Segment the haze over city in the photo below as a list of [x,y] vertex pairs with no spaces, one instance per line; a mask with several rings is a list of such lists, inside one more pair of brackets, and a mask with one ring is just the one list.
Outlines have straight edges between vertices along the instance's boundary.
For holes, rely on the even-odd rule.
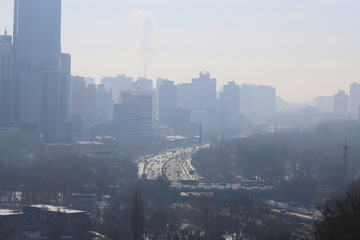
[[360,68],[360,21],[359,17],[360,3],[356,1],[322,0],[317,1],[273,0],[186,1],[144,0],[140,1],[44,0],[0,0],[0,240],[253,240],[274,239],[303,240],[347,240],[360,239]]
[[[218,79],[218,86],[234,80],[239,84],[246,83],[269,85],[276,87],[278,95],[289,101],[308,102],[317,95],[333,95],[339,88],[349,92],[348,85],[360,78],[359,62],[360,50],[358,43],[360,39],[359,2],[355,0],[289,1],[280,0],[268,1],[261,0],[251,1],[181,1],[108,1],[64,0],[62,13],[62,51],[72,53],[72,74],[93,77],[99,82],[102,77],[123,73],[134,77],[143,76],[144,70],[144,62],[140,53],[134,50],[142,40],[141,20],[135,19],[134,12],[148,13],[147,17],[154,22],[154,31],[151,36],[155,53],[146,58],[148,77],[154,79],[158,77],[167,78],[177,83],[188,82],[201,71],[208,71]],[[13,0],[1,0],[0,19],[2,32],[7,25],[8,32],[12,32]]]

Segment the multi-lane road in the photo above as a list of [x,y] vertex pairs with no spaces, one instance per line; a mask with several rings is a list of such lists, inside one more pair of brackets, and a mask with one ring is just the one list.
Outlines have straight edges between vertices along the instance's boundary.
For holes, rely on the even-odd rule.
[[154,180],[158,179],[159,177],[163,177],[172,183],[189,180],[198,180],[199,176],[194,168],[191,164],[191,157],[193,153],[198,149],[192,147],[190,148],[182,148],[170,150],[166,152],[160,153],[156,155],[152,154],[142,157],[138,163],[139,177]]
[[[206,182],[199,174],[191,163],[192,154],[193,154],[200,149],[197,147],[190,147],[186,148],[181,148],[169,150],[165,152],[154,155],[153,153],[142,157],[138,160],[139,177],[151,180],[155,180],[161,177],[170,182],[172,187],[193,188],[200,188],[204,190],[209,189],[215,189],[222,190],[220,189],[244,190],[248,191],[253,190],[264,190],[271,189],[271,186],[264,186],[256,181],[249,184],[249,181],[235,182],[226,183]],[[206,145],[202,147],[210,147]]]

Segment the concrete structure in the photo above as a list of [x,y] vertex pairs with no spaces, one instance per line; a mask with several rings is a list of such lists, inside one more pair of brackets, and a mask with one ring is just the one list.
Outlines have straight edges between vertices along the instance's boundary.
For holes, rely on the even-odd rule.
[[276,89],[270,86],[266,86],[260,85],[256,87],[256,110],[255,112],[256,116],[256,120],[260,120],[261,121],[266,120],[270,120],[274,118],[274,116],[276,109]]
[[150,91],[153,90],[153,81],[150,79],[148,79],[143,77],[139,77],[136,81],[132,83],[132,89],[137,89],[146,91]]
[[106,85],[101,84],[97,85],[96,92],[96,120],[100,122],[111,122],[113,118],[113,101],[112,92],[110,91],[106,91],[105,86]]
[[341,90],[339,90],[337,94],[334,97],[334,113],[338,115],[340,115],[344,117],[347,117],[348,111],[348,95],[345,94],[345,91]]
[[196,109],[201,109],[207,107],[213,106],[215,104],[216,98],[216,79],[214,78],[210,78],[210,73],[208,72],[204,73],[200,71],[199,78],[193,78],[192,80],[192,84],[194,85],[196,96],[195,94],[196,99],[197,100],[193,103]]
[[193,84],[191,83],[185,83],[177,85],[178,93],[178,105],[179,107],[184,109],[188,109],[192,111],[195,111],[197,106],[194,104],[196,101],[196,90]]
[[352,83],[350,86],[350,107],[349,109],[350,113],[355,115],[358,116],[360,112],[360,84],[356,83]]
[[240,91],[240,113],[244,115],[248,118],[254,121],[260,121],[269,120],[273,119],[276,109],[276,89],[270,86],[264,86],[260,85],[258,86],[250,84],[242,84]]
[[24,206],[23,209],[24,217],[26,226],[35,226],[39,227],[42,235],[49,237],[70,236],[81,240],[85,239],[86,234],[90,229],[91,224],[90,219],[90,214],[84,211],[74,210],[59,206],[45,205],[32,205],[30,206]]
[[137,144],[143,142],[147,142],[151,141],[153,136],[152,129],[152,109],[153,111],[152,102],[152,96],[149,94],[129,92],[123,92],[122,95],[121,104],[116,106],[114,109],[114,124],[119,124],[122,128],[122,143],[127,144]]
[[73,194],[71,200],[72,205],[72,209],[85,211],[90,213],[94,215],[96,212],[96,195],[94,194]]
[[155,117],[159,117],[159,97],[160,99],[159,94],[160,87],[163,83],[167,82],[171,82],[170,81],[169,79],[159,78],[156,81],[156,91],[157,101],[156,103],[157,105]]
[[255,119],[255,111],[254,111],[256,104],[255,94],[256,90],[256,85],[248,84],[243,84],[241,85],[240,94],[240,113],[250,119]]
[[240,100],[240,86],[235,83],[235,81],[233,81],[223,86],[223,91],[221,94],[221,100],[222,104],[224,104],[228,110],[228,117],[230,118],[234,118],[238,117],[240,106],[239,108]]
[[0,239],[9,239],[15,237],[17,233],[23,232],[23,227],[24,221],[22,212],[15,211],[6,209],[0,209]]
[[334,96],[317,96],[313,101],[314,106],[318,108],[320,113],[333,113],[334,111]]
[[101,79],[101,83],[105,85],[107,91],[111,91],[113,96],[114,103],[117,104],[121,103],[121,92],[125,90],[130,90],[132,86],[133,81],[133,77],[129,77],[124,74],[120,74],[116,77],[105,77]]
[[161,123],[166,123],[166,119],[168,115],[176,109],[177,109],[178,105],[177,100],[178,102],[177,90],[177,86],[171,81],[165,81],[159,88],[159,119]]

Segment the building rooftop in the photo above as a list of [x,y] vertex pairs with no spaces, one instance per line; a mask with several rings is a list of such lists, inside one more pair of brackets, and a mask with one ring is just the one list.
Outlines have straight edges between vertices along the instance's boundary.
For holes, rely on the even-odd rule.
[[60,206],[47,205],[41,204],[37,204],[39,205],[30,205],[29,207],[33,208],[37,208],[53,212],[59,212],[68,214],[81,213],[86,213],[86,211],[75,210]]
[[22,214],[23,213],[18,211],[6,209],[0,209],[0,217],[3,216],[18,215]]

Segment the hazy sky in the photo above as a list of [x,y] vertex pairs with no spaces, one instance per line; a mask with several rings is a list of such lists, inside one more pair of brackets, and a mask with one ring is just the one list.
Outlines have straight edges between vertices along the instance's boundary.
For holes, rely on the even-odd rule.
[[[208,70],[218,81],[218,86],[234,79],[238,84],[245,83],[271,85],[277,88],[277,94],[290,101],[307,101],[318,95],[332,95],[340,88],[349,93],[349,84],[356,81],[360,83],[360,0],[354,0],[205,0],[133,0],[129,1],[109,0],[63,0],[62,17],[62,51],[72,54],[72,74],[93,77],[100,81],[100,77],[116,75],[122,73],[135,77],[143,75],[146,60],[148,76],[154,80],[158,77],[169,78],[177,83],[188,82],[202,70]],[[6,25],[12,34],[13,0],[0,0],[0,32]]]

